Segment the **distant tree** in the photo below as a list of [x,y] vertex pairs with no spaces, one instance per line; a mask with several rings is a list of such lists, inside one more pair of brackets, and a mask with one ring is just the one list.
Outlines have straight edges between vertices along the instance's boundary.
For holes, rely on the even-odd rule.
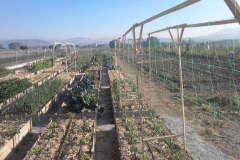
[[[112,42],[111,40],[109,44],[110,48],[115,48],[115,44],[115,40],[112,40]],[[118,48],[118,42],[116,45],[117,45],[116,48]]]
[[186,45],[185,51],[186,49],[186,52],[190,51],[190,47],[193,45],[193,41],[194,40],[190,39],[188,41],[187,40],[185,45]]
[[115,47],[114,40],[112,40],[111,42],[110,40],[109,46],[110,48],[114,48]]
[[17,42],[13,42],[9,44],[8,43],[8,48],[11,49],[20,49],[18,48],[22,45],[21,44]]
[[21,48],[19,49],[24,50],[28,50],[29,47],[27,45],[23,45],[19,47]]
[[[153,36],[151,37],[150,38],[150,46],[153,47],[159,47],[160,45],[160,43],[158,39],[156,39],[158,38]],[[143,45],[144,47],[148,47],[148,40],[149,42],[148,37],[146,41],[143,41]]]
[[0,49],[5,49],[1,43],[0,45]]
[[52,49],[53,47],[53,45],[51,45],[50,44],[49,49]]

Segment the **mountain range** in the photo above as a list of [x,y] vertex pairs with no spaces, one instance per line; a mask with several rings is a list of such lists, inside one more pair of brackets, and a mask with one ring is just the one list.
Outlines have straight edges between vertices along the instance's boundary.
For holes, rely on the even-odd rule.
[[[190,38],[196,41],[211,41],[227,39],[239,39],[240,41],[240,28],[229,28],[216,32],[212,33],[206,36],[193,37],[185,38],[183,39],[187,40]],[[112,40],[117,38],[113,37],[109,37],[96,39],[91,39],[84,37],[75,37],[77,38],[72,38],[61,41],[61,42],[66,43],[66,42],[73,43],[79,45],[84,45],[98,43],[103,44],[107,44]],[[54,42],[52,41],[46,41],[38,39],[18,39],[14,40],[0,41],[0,44],[2,44],[5,46],[12,42],[17,42],[30,46],[43,46],[50,45]],[[159,38],[161,42],[169,42],[172,40],[169,38],[163,38],[157,37]]]
[[[208,35],[195,37],[190,37],[182,38],[185,40],[192,39],[196,41],[202,42],[211,41],[216,41],[230,39],[236,39],[240,40],[240,28],[226,28],[228,29],[224,29],[217,32],[212,33]],[[171,42],[171,39],[169,38],[165,38],[157,37],[159,38],[161,42]]]

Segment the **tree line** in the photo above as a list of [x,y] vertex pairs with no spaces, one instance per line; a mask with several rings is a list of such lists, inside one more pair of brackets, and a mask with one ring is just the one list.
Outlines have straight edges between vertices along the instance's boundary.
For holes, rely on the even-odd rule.
[[[191,39],[186,40],[182,40],[181,45],[183,47],[188,51],[189,51],[191,46],[203,47],[206,46],[214,46],[218,45],[220,46],[227,45],[231,46],[237,44],[239,44],[239,41],[234,39],[229,39],[213,41],[206,42],[198,42],[190,38]],[[173,44],[171,40],[171,42],[160,42],[161,38],[160,40],[156,37],[152,36],[151,38],[150,36],[150,46],[152,47],[169,48],[173,48]],[[143,40],[142,45],[144,47],[148,47],[149,40],[148,38],[145,40]],[[110,48],[115,48],[115,40],[111,40],[109,44]],[[117,40],[116,47],[116,48],[120,48],[119,47],[119,44]],[[122,46],[122,42],[120,45],[121,46]],[[128,45],[127,43],[126,45]]]

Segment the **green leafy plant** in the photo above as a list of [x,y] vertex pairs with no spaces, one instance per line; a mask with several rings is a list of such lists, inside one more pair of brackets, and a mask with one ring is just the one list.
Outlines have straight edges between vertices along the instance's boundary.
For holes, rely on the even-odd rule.
[[52,66],[52,59],[45,59],[34,63],[33,64],[31,68],[31,69],[28,70],[34,72],[35,72],[42,69],[49,68]]
[[88,155],[85,153],[81,153],[78,159],[81,160],[89,160]]
[[59,79],[51,79],[53,80],[49,80],[43,83],[40,87],[36,88],[22,98],[18,99],[7,107],[6,112],[9,114],[25,114],[25,113],[29,114],[33,113],[37,111],[49,100],[63,87],[64,83]]
[[45,139],[50,139],[57,136],[55,135],[57,134],[52,133],[48,134],[47,133],[43,134],[42,138]]
[[49,124],[48,128],[52,128],[50,129],[54,128],[58,128],[59,126],[60,125],[56,122],[53,122]]
[[133,132],[133,131],[132,127],[129,131],[129,136],[128,134],[129,137],[128,138],[129,144],[134,144],[135,140],[135,136]]
[[1,103],[10,98],[13,97],[19,93],[24,91],[29,88],[32,84],[31,83],[28,79],[21,79],[16,78],[8,80],[4,81],[1,81],[0,84],[0,103]]
[[113,84],[115,97],[115,101],[118,102],[120,101],[120,83],[118,79],[114,79]]
[[43,149],[41,146],[38,146],[33,149],[33,154],[35,155],[39,155]]
[[[97,92],[100,90],[94,87],[95,84],[93,76],[86,76],[83,80],[78,83],[77,83],[76,87],[73,88],[70,95],[69,93],[66,99],[65,98],[65,103],[66,103],[68,107],[72,107],[73,108],[77,111],[80,111],[84,109],[89,109],[94,110],[95,108],[99,108],[98,103],[99,103],[99,99],[96,95],[96,91]],[[75,106],[76,108],[73,107]],[[77,106],[79,107],[76,107]]]
[[12,129],[4,133],[5,136],[9,137],[13,137],[15,134],[19,133],[19,130],[17,128],[13,128],[15,129]]
[[11,71],[2,66],[0,66],[0,78],[5,76],[11,73]]
[[84,145],[88,144],[89,140],[87,137],[83,137],[81,141],[82,145]]
[[86,125],[85,128],[86,133],[87,132],[91,132],[92,131],[92,127],[90,125]]

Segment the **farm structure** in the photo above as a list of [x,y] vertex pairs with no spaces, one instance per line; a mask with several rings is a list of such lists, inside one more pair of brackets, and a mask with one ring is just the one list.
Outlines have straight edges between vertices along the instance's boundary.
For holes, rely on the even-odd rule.
[[[49,146],[60,146],[50,153],[52,158],[65,159],[71,158],[78,159],[94,159],[95,155],[96,137],[96,123],[97,111],[102,107],[96,108],[99,101],[101,82],[101,73],[102,55],[101,53],[105,51],[90,51],[86,51],[76,54],[79,59],[75,59],[76,63],[67,65],[61,62],[69,61],[70,55],[66,57],[54,59],[53,66],[31,73],[25,71],[29,68],[18,69],[13,72],[6,72],[4,68],[1,70],[2,74],[0,86],[3,90],[1,90],[1,114],[0,118],[1,130],[1,144],[0,149],[1,155],[1,159],[40,159],[48,155]],[[77,102],[77,108],[72,105],[74,101],[80,95],[83,100],[83,105]],[[82,90],[78,90],[80,86]],[[72,97],[67,96],[71,94]],[[69,137],[73,139],[70,141]]]
[[[208,43],[197,42],[190,39],[187,43],[183,44],[184,32],[188,30],[192,32],[198,27],[210,27],[227,24],[240,23],[239,18],[240,8],[236,1],[224,0],[236,18],[231,19],[192,24],[185,23],[168,27],[148,33],[143,33],[143,26],[156,19],[198,2],[198,0],[186,1],[176,6],[158,14],[142,22],[134,24],[123,36],[115,40],[115,53],[111,54],[114,57],[116,70],[109,72],[112,88],[113,98],[116,116],[116,127],[121,155],[123,159],[133,158],[148,159],[182,159],[240,159],[239,153],[240,111],[239,81],[240,71],[239,65],[240,61],[239,53],[240,46],[237,40],[228,40],[227,45],[222,45],[217,42]],[[159,34],[168,32],[172,42],[163,43],[152,35]],[[143,38],[143,34],[148,36],[145,42]],[[221,157],[216,156],[219,150]],[[136,31],[140,31],[137,35]]]
[[[134,24],[122,37],[115,40],[115,47],[113,51],[101,49],[88,49],[76,52],[74,44],[55,42],[48,54],[48,59],[44,56],[43,60],[35,63],[35,67],[8,72],[5,68],[1,68],[1,73],[0,87],[1,91],[0,118],[0,159],[62,159],[99,160],[106,159],[123,160],[172,159],[176,160],[209,159],[240,159],[240,118],[239,75],[240,51],[239,42],[229,39],[227,45],[222,45],[217,42],[198,42],[191,40],[183,43],[184,33],[188,30],[194,32],[196,27],[200,27],[239,23],[239,7],[235,0],[224,0],[236,18],[231,19],[193,24],[185,23],[165,28],[145,34],[143,28],[147,24],[156,19],[194,4],[201,0],[189,0],[158,14],[142,22]],[[169,33],[172,42],[163,43],[152,36],[165,32]],[[54,49],[56,45],[65,46],[61,50],[67,50],[61,57],[55,57],[61,53]],[[28,54],[23,57],[24,62],[31,59]],[[19,63],[12,57],[8,62]],[[68,52],[69,47],[73,47],[74,52]],[[137,34],[137,27],[140,27],[140,34]],[[144,41],[143,35],[147,35],[147,41]],[[173,33],[178,34],[175,38]],[[33,59],[37,57],[35,53]]]

